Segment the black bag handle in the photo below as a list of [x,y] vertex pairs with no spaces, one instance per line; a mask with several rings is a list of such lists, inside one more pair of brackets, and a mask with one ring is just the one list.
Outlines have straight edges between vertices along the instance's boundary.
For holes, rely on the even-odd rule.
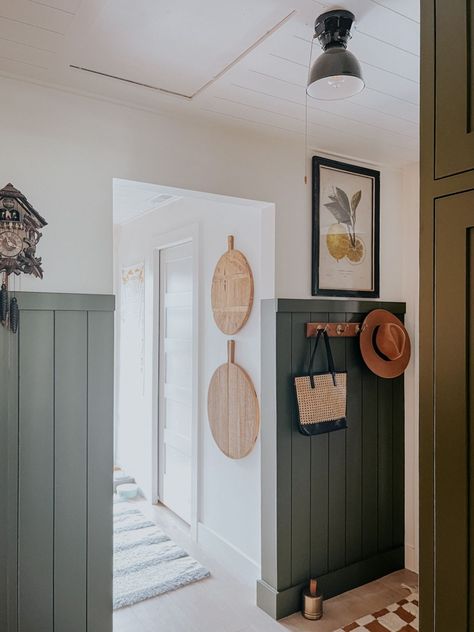
[[332,351],[330,346],[329,337],[325,329],[319,329],[316,336],[315,345],[312,353],[310,359],[308,370],[311,386],[314,390],[315,386],[314,381],[314,373],[313,368],[314,360],[316,356],[316,352],[321,335],[323,335],[325,341],[326,355],[327,355],[328,371],[332,376],[334,386],[337,386],[335,369]]

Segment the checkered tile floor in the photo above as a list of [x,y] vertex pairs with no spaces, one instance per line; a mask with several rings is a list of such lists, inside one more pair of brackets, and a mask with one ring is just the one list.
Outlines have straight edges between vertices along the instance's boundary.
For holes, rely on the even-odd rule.
[[365,616],[348,625],[338,629],[334,632],[418,632],[419,628],[418,611],[418,595],[413,592],[410,596],[371,615]]

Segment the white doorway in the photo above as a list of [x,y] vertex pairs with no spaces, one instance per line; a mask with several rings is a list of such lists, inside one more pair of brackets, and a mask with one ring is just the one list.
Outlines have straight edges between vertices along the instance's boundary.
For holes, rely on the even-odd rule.
[[158,491],[160,501],[187,523],[191,525],[192,515],[192,471],[193,407],[193,356],[194,334],[193,293],[194,275],[193,241],[161,248],[157,260],[159,269],[154,272],[159,280],[158,330],[159,334],[158,399]]
[[[210,431],[207,413],[208,384],[216,368],[226,360],[226,337],[215,324],[211,307],[211,282],[217,260],[227,249],[229,235],[234,235],[236,248],[244,252],[252,268],[255,286],[254,307],[246,326],[236,336],[236,359],[252,378],[256,391],[260,394],[260,299],[274,298],[275,246],[275,209],[272,204],[142,183],[117,180],[115,204],[118,219],[115,240],[118,303],[123,292],[120,271],[141,260],[144,264],[144,304],[145,324],[143,413],[139,416],[131,406],[130,414],[118,407],[117,465],[135,477],[145,500],[163,515],[168,515],[200,548],[215,552],[250,583],[259,578],[260,542],[259,528],[260,504],[260,453],[259,444],[244,460],[229,460],[218,448]],[[189,349],[189,338],[177,321],[185,306],[188,311],[191,300],[193,305],[192,366],[193,388],[187,391],[185,362],[179,358],[180,346]],[[190,267],[187,268],[187,285],[183,277],[175,284],[179,259],[185,259],[182,246],[193,252],[193,292],[190,296]],[[191,440],[189,434],[189,416],[184,430],[178,425],[184,423],[179,413],[192,399]],[[130,436],[134,439],[135,451],[131,456]],[[139,403],[136,388],[129,396]],[[179,376],[173,371],[181,364]],[[121,383],[120,388],[128,389],[130,385]]]

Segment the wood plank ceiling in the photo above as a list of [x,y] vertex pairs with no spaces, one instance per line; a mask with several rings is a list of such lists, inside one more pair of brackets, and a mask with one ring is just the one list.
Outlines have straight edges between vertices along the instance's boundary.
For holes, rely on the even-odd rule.
[[[305,87],[314,19],[321,13],[335,7],[320,0],[295,0],[291,5],[282,0],[160,0],[0,0],[0,74],[94,95],[155,111],[177,111],[209,117],[234,125],[262,129],[273,134],[294,135],[303,141],[305,125]],[[376,162],[398,165],[418,159],[419,87],[419,0],[344,0],[343,7],[354,11],[357,21],[349,47],[361,61],[367,88],[359,95],[341,102],[308,101],[309,144],[320,150]],[[313,57],[321,53],[316,42]]]

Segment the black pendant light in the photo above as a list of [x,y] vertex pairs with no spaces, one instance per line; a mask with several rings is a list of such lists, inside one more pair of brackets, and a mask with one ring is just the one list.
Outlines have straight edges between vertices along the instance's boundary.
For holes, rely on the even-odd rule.
[[307,88],[307,94],[311,97],[322,100],[336,100],[350,97],[362,91],[365,86],[359,62],[355,56],[347,50],[347,43],[351,36],[350,32],[354,19],[354,14],[346,10],[332,10],[321,15],[316,19],[314,37],[318,39],[324,52],[315,61],[309,72]]

